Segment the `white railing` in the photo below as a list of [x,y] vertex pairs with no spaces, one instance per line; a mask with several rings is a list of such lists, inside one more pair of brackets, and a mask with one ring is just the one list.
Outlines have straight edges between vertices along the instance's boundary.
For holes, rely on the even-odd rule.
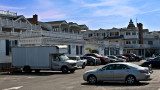
[[136,38],[136,39],[140,36],[136,35],[127,35],[129,36],[125,35],[124,34],[124,39],[129,39]]
[[9,15],[13,16],[17,16],[17,13],[15,13],[7,11],[0,10],[0,14]]
[[0,35],[5,36],[20,36],[20,33],[14,32],[0,32]]
[[146,44],[134,44],[136,45],[132,44],[124,44],[124,47],[127,48],[151,48],[153,46]]
[[0,22],[1,26],[9,27],[10,29],[10,27],[17,28],[25,29],[34,30],[41,30],[41,26],[39,25],[31,24],[31,25],[25,22],[15,22],[14,20],[4,19],[0,19]]
[[56,38],[69,39],[77,40],[81,40],[84,38],[82,37],[84,36],[75,34],[63,33],[57,32],[43,31],[25,31],[27,32],[22,32],[21,35],[22,38],[26,38],[37,37],[52,37]]

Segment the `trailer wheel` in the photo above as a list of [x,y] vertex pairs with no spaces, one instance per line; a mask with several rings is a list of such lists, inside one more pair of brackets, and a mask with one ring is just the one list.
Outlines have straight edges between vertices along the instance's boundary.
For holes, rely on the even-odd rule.
[[66,67],[62,67],[62,73],[68,73],[68,68]]
[[35,69],[35,72],[38,73],[40,72],[40,69]]
[[29,66],[25,66],[23,69],[24,72],[28,73],[32,71]]

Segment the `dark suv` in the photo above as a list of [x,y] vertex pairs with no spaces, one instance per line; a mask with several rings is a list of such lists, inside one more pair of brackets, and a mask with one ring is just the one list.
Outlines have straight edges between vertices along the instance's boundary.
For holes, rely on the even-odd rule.
[[89,53],[84,55],[85,56],[92,56],[100,59],[101,60],[101,64],[106,64],[110,62],[107,57],[99,55],[100,54],[94,53]]
[[100,59],[92,56],[83,56],[85,57],[81,57],[81,59],[86,59],[87,61],[87,65],[93,66],[94,65],[100,65],[101,63]]
[[135,60],[135,56],[134,58],[131,54],[126,53],[128,54],[124,54],[122,55],[129,58],[129,61],[134,61]]

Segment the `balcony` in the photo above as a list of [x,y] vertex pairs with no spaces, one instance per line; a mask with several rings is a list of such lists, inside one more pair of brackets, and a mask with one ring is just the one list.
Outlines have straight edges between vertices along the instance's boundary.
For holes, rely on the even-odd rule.
[[139,38],[138,35],[124,35],[124,39],[138,39]]
[[26,23],[28,22],[15,22],[14,20],[4,19],[0,19],[0,26],[10,28],[17,28],[21,29],[34,30],[41,30],[41,26],[40,25],[30,24]]
[[151,46],[147,44],[138,44],[132,45],[134,44],[127,44],[129,45],[126,44],[125,43],[124,48],[131,48],[135,49],[136,48],[140,49],[141,47],[141,49],[146,48],[151,48]]
[[104,37],[104,39],[117,39],[124,38],[124,36],[122,35],[118,36],[116,36]]

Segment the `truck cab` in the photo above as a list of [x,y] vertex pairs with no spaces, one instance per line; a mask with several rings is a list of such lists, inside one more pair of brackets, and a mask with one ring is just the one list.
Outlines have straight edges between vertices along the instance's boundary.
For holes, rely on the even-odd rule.
[[52,54],[51,56],[52,66],[51,64],[52,70],[56,71],[60,71],[60,69],[63,73],[67,73],[68,71],[73,72],[74,72],[76,68],[76,64],[77,62],[68,58],[65,54]]
[[69,56],[70,59],[76,61],[77,62],[76,66],[78,67],[82,67],[82,69],[84,69],[87,63],[87,60],[86,59],[82,59],[78,56]]

